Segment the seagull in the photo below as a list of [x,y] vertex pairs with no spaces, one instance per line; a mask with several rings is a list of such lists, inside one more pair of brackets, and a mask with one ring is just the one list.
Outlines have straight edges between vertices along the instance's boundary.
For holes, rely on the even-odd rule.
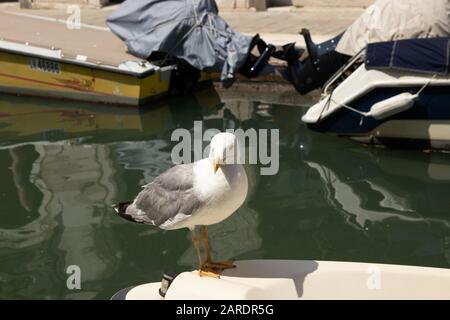
[[[189,164],[176,165],[155,178],[152,182],[144,186],[142,191],[132,201],[120,203],[114,207],[119,216],[133,222],[156,226],[165,230],[172,230],[187,228],[191,231],[192,240],[198,257],[200,276],[219,277],[223,270],[235,267],[232,262],[214,262],[211,256],[208,241],[208,226],[219,223],[230,216],[241,207],[245,200],[248,192],[248,179],[244,167],[239,161],[239,141],[233,133],[223,132],[216,135],[211,139],[209,157]],[[200,226],[200,236],[205,252],[205,259],[202,258],[198,238],[195,231],[196,226]]]

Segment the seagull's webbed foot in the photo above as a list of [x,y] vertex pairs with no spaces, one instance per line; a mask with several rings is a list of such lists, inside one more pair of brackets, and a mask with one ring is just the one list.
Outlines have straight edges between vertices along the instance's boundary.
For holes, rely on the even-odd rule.
[[220,275],[221,271],[216,269],[205,267],[207,266],[202,266],[202,267],[199,271],[199,276],[201,277],[205,277],[220,278]]
[[231,269],[236,267],[232,261],[214,262],[212,259],[209,248],[208,237],[208,231],[206,226],[202,226],[201,231],[201,235],[202,241],[204,245],[205,251],[205,256],[206,254],[205,260],[202,261],[199,247],[197,237],[196,239],[195,231],[193,231],[193,239],[194,243],[197,253],[199,259],[200,265],[199,275],[208,277],[219,278],[222,272],[227,269]]
[[227,269],[231,269],[236,267],[233,263],[232,261],[226,261],[218,262],[210,261],[206,261],[204,264],[204,266],[208,268],[220,270],[221,272]]
[[227,269],[231,269],[236,267],[231,261],[217,262],[209,261],[205,261],[199,271],[199,275],[209,277],[220,278],[221,273],[225,270]]
[[206,254],[206,258],[204,262],[202,264],[202,268],[207,267],[205,268],[216,270],[220,273],[227,269],[231,269],[236,267],[233,263],[232,261],[227,261],[217,262],[213,261],[211,255],[209,247],[208,236],[208,231],[207,226],[202,226],[201,229],[201,233],[202,241],[204,245]]

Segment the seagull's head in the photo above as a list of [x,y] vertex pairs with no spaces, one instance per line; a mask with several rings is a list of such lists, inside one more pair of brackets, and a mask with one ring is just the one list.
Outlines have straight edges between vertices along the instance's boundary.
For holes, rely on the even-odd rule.
[[239,146],[237,137],[234,134],[226,132],[215,134],[215,136],[211,139],[210,148],[209,158],[213,166],[214,172],[216,173],[220,166],[236,164],[238,163],[239,155]]

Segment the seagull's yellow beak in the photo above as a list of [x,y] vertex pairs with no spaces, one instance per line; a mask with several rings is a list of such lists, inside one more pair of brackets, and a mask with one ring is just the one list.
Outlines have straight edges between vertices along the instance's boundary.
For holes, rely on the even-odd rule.
[[214,170],[214,174],[215,173],[218,171],[219,167],[219,162],[218,160],[214,160],[213,166]]

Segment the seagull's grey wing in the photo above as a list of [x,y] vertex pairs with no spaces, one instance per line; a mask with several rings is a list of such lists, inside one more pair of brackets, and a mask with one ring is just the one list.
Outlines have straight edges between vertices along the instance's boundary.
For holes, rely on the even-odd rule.
[[151,183],[145,186],[135,199],[133,203],[127,208],[126,214],[131,216],[137,222],[159,226],[170,224],[177,217],[178,223],[181,219],[185,219],[194,214],[197,209],[201,206],[199,199],[195,196],[193,188],[194,181],[193,172],[193,164],[175,166],[159,176]]

